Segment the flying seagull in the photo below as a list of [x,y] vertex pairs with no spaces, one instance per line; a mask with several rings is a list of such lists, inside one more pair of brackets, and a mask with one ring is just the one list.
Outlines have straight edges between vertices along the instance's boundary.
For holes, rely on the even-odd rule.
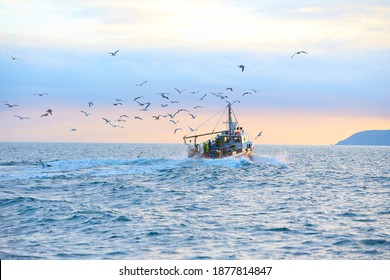
[[81,109],[82,114],[83,112],[85,116],[87,117],[92,113],[88,113],[82,110]]
[[135,85],[138,86],[142,86],[146,83],[148,82],[146,81],[143,82]]
[[10,108],[17,106],[20,106],[16,104],[14,104],[4,103],[4,105],[8,106]]
[[232,87],[227,87],[226,90],[228,90],[233,91]]
[[75,128],[71,128],[70,131],[73,132],[77,131],[77,129]]
[[256,139],[262,135],[262,132],[259,132],[257,136],[254,138]]
[[116,54],[120,51],[118,50],[114,51],[116,52],[109,52],[107,53],[113,55],[111,56],[116,56]]
[[181,94],[182,93],[186,90],[185,89],[181,90],[180,90],[176,88],[174,88],[177,92]]
[[292,58],[297,54],[302,54],[300,53],[307,54],[307,52],[305,51],[298,51],[294,53],[291,57]]
[[53,111],[51,110],[53,109],[48,109],[45,113],[40,116],[42,117],[46,117],[50,114],[51,116]]
[[94,105],[93,102],[88,102],[88,106],[90,107]]
[[110,120],[106,119],[107,118],[102,118],[106,123],[106,124],[110,123]]
[[33,94],[36,95],[40,96],[49,95],[47,93],[35,93],[37,94]]
[[169,93],[162,92],[160,93],[156,93],[162,96],[164,98],[169,100],[169,97],[166,95],[169,95]]
[[31,119],[29,117],[25,117],[17,115],[14,115],[14,117],[16,117],[20,119],[20,120],[27,119]]
[[10,55],[8,55],[13,61],[18,60],[19,60],[21,61],[22,60],[16,57],[14,57]]
[[240,68],[243,73],[245,67],[246,66],[242,65],[237,66]]
[[177,128],[174,130],[174,135],[178,130],[182,130],[182,128]]
[[207,95],[208,94],[204,94],[199,100],[203,100]]
[[133,117],[136,119],[143,120],[141,117],[137,116]]

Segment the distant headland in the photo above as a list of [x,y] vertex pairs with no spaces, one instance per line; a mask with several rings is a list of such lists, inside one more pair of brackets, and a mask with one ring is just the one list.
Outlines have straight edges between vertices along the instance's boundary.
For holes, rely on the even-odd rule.
[[368,130],[366,131],[362,131],[354,134],[344,140],[338,142],[336,145],[357,145],[378,146],[390,146],[390,130]]

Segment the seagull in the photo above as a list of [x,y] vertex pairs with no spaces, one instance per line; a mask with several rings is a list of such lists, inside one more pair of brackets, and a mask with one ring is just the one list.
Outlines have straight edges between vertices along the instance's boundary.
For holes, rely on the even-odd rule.
[[74,128],[73,128],[69,130],[72,132],[74,132],[78,130]]
[[297,54],[301,54],[302,53],[307,54],[307,52],[305,51],[298,51],[294,53],[291,57],[292,58]]
[[159,120],[161,115],[155,116],[157,115],[153,115],[152,118],[154,118],[156,121]]
[[147,109],[150,105],[152,103],[148,102],[144,104],[146,105],[145,106],[142,110],[141,108],[140,111],[147,111]]
[[189,110],[184,109],[180,109],[175,113],[173,114],[173,118],[174,117],[179,113],[183,111],[189,112],[187,111]]
[[87,117],[92,113],[88,113],[82,110],[80,111],[85,114],[86,118]]
[[137,97],[132,101],[135,101],[141,98],[143,98],[143,96],[139,96]]
[[106,123],[106,124],[110,123],[110,120],[106,119],[107,118],[102,118]]
[[33,94],[36,95],[40,96],[49,95],[47,93],[35,93],[37,94]]
[[113,103],[113,106],[124,105],[122,103],[118,102],[117,103]]
[[144,152],[140,152],[137,157],[137,158],[141,158],[140,157],[143,153]]
[[45,113],[41,115],[41,117],[45,117],[49,115],[49,114],[52,115],[52,109],[48,109]]
[[248,94],[252,94],[251,95],[253,94],[250,92],[245,92],[241,95],[244,96]]
[[171,122],[176,125],[179,121],[180,120],[177,121],[173,120],[169,120],[169,122]]
[[136,86],[142,86],[146,83],[148,82],[146,81],[143,82],[139,84],[136,84]]
[[128,115],[123,114],[123,115],[120,116],[120,118],[129,118]]
[[174,130],[174,133],[175,135],[178,130],[182,130],[182,128],[177,128]]
[[20,119],[20,120],[27,119],[31,119],[29,117],[25,117],[17,115],[14,115],[14,117],[16,117]]
[[8,55],[13,61],[18,60],[19,60],[21,61],[22,60],[16,57],[14,57],[10,55]]
[[208,94],[204,94],[199,100],[203,100],[207,95]]
[[161,92],[163,93],[156,93],[159,94],[164,98],[169,100],[168,96],[165,95],[169,95],[169,93]]
[[204,107],[201,106],[197,106],[193,107],[193,109],[202,108]]
[[193,118],[191,119],[195,119],[196,117],[197,116],[190,113],[187,114],[189,115]]
[[95,104],[92,102],[88,102],[88,106],[91,107]]
[[260,91],[262,90],[260,90],[250,89],[255,93],[256,93]]
[[109,52],[107,53],[113,55],[111,56],[116,56],[116,54],[120,51],[118,50],[114,51],[116,52]]
[[125,128],[122,126],[117,125],[110,123],[108,124],[112,126],[110,127],[117,128]]
[[5,103],[3,104],[9,107],[7,108],[10,108],[15,107],[20,105],[14,104]]
[[189,128],[191,132],[196,131],[198,129],[194,129],[190,127],[187,128]]
[[259,132],[257,136],[254,138],[256,139],[262,135],[262,132]]
[[185,89],[181,90],[180,90],[176,88],[174,88],[177,92],[181,94],[182,93],[186,90]]
[[228,90],[233,91],[232,87],[227,87],[226,90]]
[[137,116],[133,117],[136,119],[143,120],[141,117]]
[[240,68],[243,73],[245,67],[246,66],[242,65],[237,66]]

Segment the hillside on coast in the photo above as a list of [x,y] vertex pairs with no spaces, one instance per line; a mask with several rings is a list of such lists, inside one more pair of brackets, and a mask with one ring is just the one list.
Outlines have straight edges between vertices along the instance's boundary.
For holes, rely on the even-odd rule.
[[336,145],[357,145],[378,146],[390,146],[390,130],[368,130],[366,131],[362,131],[354,134],[347,138],[343,140],[338,142]]

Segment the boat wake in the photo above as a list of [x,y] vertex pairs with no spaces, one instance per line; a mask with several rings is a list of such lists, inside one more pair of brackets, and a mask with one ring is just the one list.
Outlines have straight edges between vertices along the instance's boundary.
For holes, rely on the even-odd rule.
[[43,164],[38,161],[4,162],[0,164],[0,179],[4,180],[21,179],[34,179],[57,178],[87,176],[109,176],[139,174],[152,174],[167,170],[180,171],[180,169],[193,168],[199,169],[212,167],[217,168],[226,168],[231,169],[240,168],[262,164],[278,166],[285,166],[289,162],[281,157],[273,157],[254,154],[251,159],[245,157],[237,158],[209,159],[193,159],[185,157],[169,158],[150,158],[146,157],[123,159],[112,158],[94,159],[58,160],[45,161]]
[[286,166],[290,163],[289,162],[286,155],[279,155],[275,157],[263,155],[256,155],[256,154],[252,156],[252,162],[255,163],[262,163],[279,166]]

